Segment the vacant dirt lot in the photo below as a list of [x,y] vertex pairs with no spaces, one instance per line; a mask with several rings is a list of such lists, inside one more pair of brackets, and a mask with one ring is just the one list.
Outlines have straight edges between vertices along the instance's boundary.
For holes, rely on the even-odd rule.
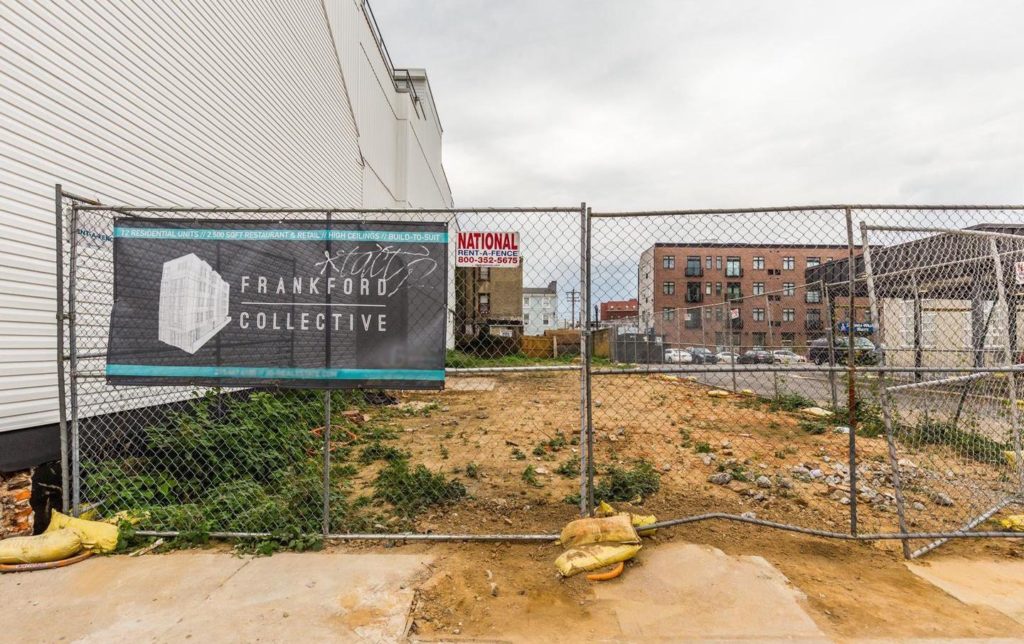
[[[711,397],[707,386],[661,374],[594,377],[595,466],[598,489],[638,511],[667,519],[709,512],[752,513],[757,517],[813,528],[843,532],[850,530],[849,435],[835,431],[840,419],[819,420],[743,394]],[[418,517],[418,529],[433,532],[550,533],[575,516],[577,506],[565,500],[578,492],[579,374],[572,372],[544,372],[450,379],[448,392],[404,394],[401,404],[418,413],[397,419],[402,429],[395,444],[411,453],[410,460],[453,475],[467,487],[468,497],[456,504],[426,511]],[[899,471],[904,481],[909,528],[923,531],[955,528],[993,504],[1006,490],[1006,467],[966,457],[943,445],[901,446]],[[885,438],[858,436],[858,529],[862,532],[897,530],[893,481]],[[358,477],[369,485],[380,465],[364,470]],[[639,476],[638,464],[648,464]]]

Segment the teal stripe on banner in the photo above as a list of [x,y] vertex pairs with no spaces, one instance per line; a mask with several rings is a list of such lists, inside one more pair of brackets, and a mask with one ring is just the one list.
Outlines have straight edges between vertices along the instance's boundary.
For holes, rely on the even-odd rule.
[[205,240],[214,241],[337,241],[407,243],[448,243],[448,232],[378,231],[331,230],[323,229],[182,229],[115,227],[114,238],[131,239]]
[[198,366],[130,365],[126,364],[107,364],[106,375],[110,376],[226,378],[251,379],[295,379],[318,380],[444,380],[445,374],[444,370],[389,369],[329,369],[307,368],[277,368],[220,366],[214,367]]

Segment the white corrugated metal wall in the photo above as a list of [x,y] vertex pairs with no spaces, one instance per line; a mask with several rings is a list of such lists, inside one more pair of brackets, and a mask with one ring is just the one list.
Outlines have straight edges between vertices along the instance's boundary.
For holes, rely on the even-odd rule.
[[[396,92],[358,0],[291,0],[269,3],[176,0],[164,3],[83,3],[64,0],[53,2],[5,2],[0,5],[0,218],[0,432],[57,421],[53,185],[109,203],[144,205],[450,207],[452,199],[440,165],[440,127],[428,155],[439,167],[399,158],[411,118],[418,119],[408,95]],[[409,199],[407,185],[416,185],[414,202]],[[416,128],[432,127],[423,118]]]

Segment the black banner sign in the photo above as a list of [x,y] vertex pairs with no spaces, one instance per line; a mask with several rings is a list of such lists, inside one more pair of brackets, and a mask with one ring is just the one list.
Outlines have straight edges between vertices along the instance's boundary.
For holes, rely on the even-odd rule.
[[118,219],[114,229],[114,304],[110,324],[106,376],[111,384],[278,385],[292,387],[337,388],[377,387],[443,389],[447,306],[447,228],[444,223],[315,221],[284,222]]

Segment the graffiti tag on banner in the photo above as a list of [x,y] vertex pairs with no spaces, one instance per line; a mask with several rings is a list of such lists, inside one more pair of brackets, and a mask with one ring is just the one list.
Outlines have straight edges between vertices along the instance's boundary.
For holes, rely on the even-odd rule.
[[113,289],[114,293],[105,370],[110,385],[161,385],[268,386],[345,389],[377,386],[398,389],[443,389],[447,312],[448,232],[444,223],[414,222],[292,221],[139,219],[115,218]]
[[456,267],[518,267],[521,261],[520,246],[519,232],[489,232],[467,231],[457,233]]

